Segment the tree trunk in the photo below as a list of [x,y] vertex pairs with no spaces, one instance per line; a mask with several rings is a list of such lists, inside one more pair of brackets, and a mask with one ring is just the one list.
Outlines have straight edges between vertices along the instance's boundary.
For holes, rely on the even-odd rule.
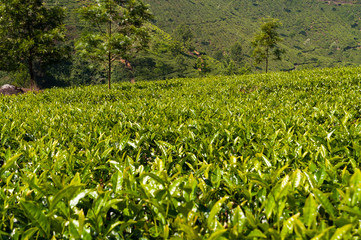
[[34,72],[33,63],[32,57],[31,56],[28,60],[28,69],[30,76],[30,87],[33,91],[35,87],[35,76]]
[[109,50],[108,59],[108,89],[111,89],[111,73],[112,67],[111,54]]
[[269,52],[268,47],[266,50],[266,60],[265,58],[266,66],[266,73],[268,73],[268,66]]
[[109,42],[108,49],[109,47],[108,52],[108,89],[111,89],[111,75],[112,67],[111,50],[111,46],[112,28],[111,12],[112,10],[110,1],[109,3],[109,24],[108,22],[109,26],[108,32],[109,30],[109,35],[108,44]]

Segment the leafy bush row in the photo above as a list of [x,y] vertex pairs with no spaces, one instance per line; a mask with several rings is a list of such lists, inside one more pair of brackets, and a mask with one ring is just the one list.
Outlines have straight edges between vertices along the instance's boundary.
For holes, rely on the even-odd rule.
[[341,239],[360,238],[361,201],[360,142],[361,138],[360,111],[360,68],[341,68],[299,72],[196,79],[180,79],[169,81],[116,84],[110,92],[102,86],[48,90],[41,94],[4,97],[0,98],[0,235],[2,239],[183,239]]

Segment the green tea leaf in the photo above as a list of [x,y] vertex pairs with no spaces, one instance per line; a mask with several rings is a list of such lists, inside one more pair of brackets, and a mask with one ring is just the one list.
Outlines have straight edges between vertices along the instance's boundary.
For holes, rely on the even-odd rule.
[[130,221],[124,222],[118,221],[118,222],[112,225],[111,226],[108,231],[109,232],[110,232],[116,227],[120,224],[119,231],[121,233],[128,227],[132,225],[137,223],[137,222],[133,220],[128,220]]
[[314,179],[309,173],[305,172],[304,173],[304,174],[306,177],[309,183],[311,188],[313,188],[317,187],[317,184]]
[[323,230],[323,231],[311,239],[312,240],[320,240],[324,239],[324,236],[329,233],[330,230],[334,228],[334,226],[332,226],[328,228]]
[[69,222],[69,229],[70,233],[73,237],[78,239],[82,237],[81,236],[79,233],[79,222],[77,220],[73,219]]
[[272,183],[278,182],[277,181],[283,171],[289,167],[289,166],[287,163],[286,165],[276,171],[276,173],[272,174],[272,181],[271,179]]
[[238,205],[233,215],[232,216],[232,226],[235,226],[238,234],[242,232],[244,227],[245,227],[246,221],[246,217],[244,213],[240,207]]
[[248,239],[261,238],[265,238],[266,240],[267,236],[258,229],[253,229],[255,230],[251,231],[252,232],[248,235],[247,236]]
[[212,208],[210,212],[209,216],[207,220],[207,224],[210,229],[214,231],[217,227],[217,222],[216,216],[219,212],[221,209],[222,205],[228,198],[228,196],[226,196],[216,202]]
[[70,199],[75,195],[77,191],[81,189],[84,185],[68,185],[62,189],[56,194],[51,202],[49,210],[50,212],[54,210],[54,209],[58,203],[60,201],[64,198],[68,200],[72,200]]
[[280,235],[282,240],[285,239],[286,239],[287,236],[293,232],[294,224],[296,220],[297,220],[300,215],[300,213],[298,213],[288,219],[284,222],[282,230]]
[[107,149],[102,153],[101,158],[107,158],[109,154],[113,151],[113,148],[112,147]]
[[353,226],[353,224],[350,224],[346,225],[342,227],[337,229],[335,233],[333,235],[331,239],[331,240],[335,240],[346,239],[344,238],[346,234],[350,231],[351,231],[351,230]]
[[294,231],[297,237],[298,236],[304,238],[306,238],[307,229],[305,227],[303,223],[304,222],[302,222],[298,219],[296,219],[294,223]]
[[24,240],[25,240],[34,239],[32,238],[35,233],[39,230],[38,228],[34,227],[35,228],[31,228],[25,231],[23,234],[21,239]]
[[273,192],[272,194],[271,192],[266,199],[265,212],[267,219],[270,219],[271,216],[273,211],[276,210],[276,202],[274,196]]
[[156,181],[164,186],[165,186],[165,181],[155,174],[153,173],[143,173],[140,177],[140,179],[143,179],[145,177],[149,177]]
[[298,188],[301,184],[302,178],[303,180],[303,175],[301,170],[297,169],[292,175],[292,184],[293,188]]
[[221,229],[211,234],[211,236],[207,239],[210,240],[220,240],[222,235],[229,230],[225,229]]
[[92,192],[92,190],[91,189],[88,189],[84,190],[80,192],[75,196],[72,196],[72,199],[70,201],[69,206],[72,208],[77,205],[80,200],[85,197],[88,193]]
[[50,236],[50,223],[48,219],[48,218],[37,205],[31,202],[23,201],[23,199],[20,203],[22,208],[26,214],[31,220],[33,224],[39,228],[43,235],[45,235],[48,239]]
[[340,206],[338,209],[341,211],[345,211],[352,215],[354,215],[360,218],[361,218],[361,209],[358,207],[352,207],[344,206]]
[[10,234],[2,231],[0,229],[0,236],[10,236]]
[[314,189],[312,190],[315,196],[319,203],[321,203],[322,207],[333,217],[335,217],[335,212],[336,212],[334,207],[328,199],[328,197],[322,192],[317,189]]
[[163,239],[169,239],[169,226],[167,225],[165,225],[163,231]]
[[21,153],[17,154],[13,156],[6,160],[6,162],[1,166],[0,171],[0,176],[8,169],[13,166],[15,162],[19,157],[23,155],[24,154]]
[[78,216],[79,226],[78,230],[80,237],[83,233],[83,229],[85,224],[85,217],[83,209],[82,208],[79,212]]
[[201,240],[202,239],[199,235],[196,229],[185,224],[179,224],[179,229],[185,233],[187,237],[187,239]]
[[317,208],[317,204],[312,195],[310,194],[308,198],[306,199],[305,204],[303,208],[303,213],[304,223],[310,228],[315,221],[318,213]]

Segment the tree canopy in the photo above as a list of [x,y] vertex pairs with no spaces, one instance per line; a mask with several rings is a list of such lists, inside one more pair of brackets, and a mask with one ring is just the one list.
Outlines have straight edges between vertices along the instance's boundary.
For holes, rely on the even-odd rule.
[[45,6],[42,0],[0,0],[0,70],[9,72],[18,70],[25,67],[27,70],[30,80],[30,84],[33,88],[35,84],[35,64],[41,65],[56,61],[64,57],[65,49],[59,43],[65,41],[65,29],[63,22],[65,15],[65,10],[60,7],[50,7]]
[[88,21],[92,26],[95,31],[84,32],[82,38],[77,42],[76,47],[81,56],[85,56],[95,61],[103,63],[108,73],[108,87],[110,90],[111,84],[112,65],[115,60],[122,62],[128,67],[131,54],[147,46],[149,39],[149,34],[145,24],[152,16],[147,6],[142,2],[138,0],[98,0],[91,4],[83,7],[80,11],[82,19]]
[[281,55],[285,52],[283,49],[279,48],[278,43],[283,40],[279,36],[277,30],[282,24],[278,19],[268,18],[266,19],[262,19],[261,28],[259,32],[255,36],[252,42],[252,46],[254,47],[253,56],[257,64],[262,63],[260,62],[265,61],[265,71],[268,72],[269,60],[270,55],[274,55],[275,60],[281,60]]

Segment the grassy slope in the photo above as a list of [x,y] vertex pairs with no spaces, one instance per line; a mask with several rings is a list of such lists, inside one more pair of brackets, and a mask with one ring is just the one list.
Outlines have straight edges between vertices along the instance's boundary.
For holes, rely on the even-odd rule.
[[280,19],[284,25],[280,31],[284,39],[283,45],[288,51],[287,55],[279,68],[284,69],[318,66],[335,66],[340,60],[344,63],[361,63],[361,56],[358,49],[361,37],[360,26],[361,8],[360,1],[341,1],[345,2],[352,2],[352,4],[328,4],[324,1],[310,0],[302,1],[276,0],[254,0],[250,1],[218,0],[183,0],[175,1],[159,0],[155,1],[144,0],[149,4],[156,17],[156,24],[166,31],[171,32],[178,24],[185,23],[192,28],[196,36],[197,46],[210,53],[219,50],[226,50],[236,41],[242,41],[244,48],[245,54],[249,55],[251,50],[249,42],[258,28],[258,20],[262,17],[271,17]]

